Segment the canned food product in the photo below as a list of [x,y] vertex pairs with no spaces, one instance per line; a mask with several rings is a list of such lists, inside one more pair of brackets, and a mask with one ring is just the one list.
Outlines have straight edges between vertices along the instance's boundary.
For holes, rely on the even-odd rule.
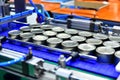
[[20,38],[21,36],[22,41],[26,42],[31,40],[31,39],[34,35],[32,33],[28,32],[24,33],[20,33]]
[[96,50],[98,59],[98,62],[105,63],[112,63],[113,61],[113,55],[115,51],[114,49],[109,47],[101,46],[100,48],[99,46]]
[[54,47],[52,48],[59,47],[60,47],[60,43],[61,44],[63,40],[55,37],[51,38],[50,37],[47,41],[49,47]]
[[51,29],[54,30],[52,31],[59,33],[64,32],[64,28],[60,27],[55,27]]
[[91,33],[93,32],[84,31],[80,31],[78,34],[81,36],[89,38],[91,38],[93,34]]
[[74,29],[65,29],[65,33],[72,35],[74,35],[78,34],[78,31]]
[[8,36],[12,39],[18,39],[19,37],[20,31],[16,30],[12,30],[8,32]]
[[92,55],[94,50],[95,50],[96,47],[93,45],[85,43],[81,44],[78,46],[78,48],[80,53],[83,54],[88,54]]
[[76,49],[78,45],[78,43],[74,41],[68,40],[64,41],[63,40],[62,45],[64,50],[66,50],[71,51],[76,50]]
[[39,35],[43,33],[43,30],[41,29],[31,29],[31,32],[36,35]]
[[79,36],[72,36],[71,39],[73,41],[75,41],[79,43],[83,43],[86,39],[85,37]]
[[43,35],[37,35],[33,37],[33,42],[38,45],[44,44],[43,45],[45,44],[47,39],[48,39],[48,37]]
[[104,41],[108,39],[108,36],[104,34],[98,33],[94,34],[93,33],[93,37],[97,39],[104,40]]
[[42,33],[45,34],[43,35],[50,37],[55,37],[57,33],[52,31],[46,31]]
[[114,63],[117,64],[120,60],[120,51],[116,51],[114,55],[115,55]]
[[109,38],[111,41],[115,41],[120,42],[120,36],[109,36]]
[[24,27],[20,27],[20,31],[25,32],[30,32],[30,27],[28,26],[22,26]]
[[30,24],[30,28],[34,29],[38,29],[41,28],[41,24],[32,24],[31,26]]
[[41,29],[46,30],[51,30],[52,28],[52,26],[50,25],[43,25],[42,24]]
[[120,44],[118,42],[114,41],[105,41],[103,44],[104,46],[114,48],[116,50],[118,50],[120,46]]
[[71,35],[65,33],[61,33],[57,35],[57,37],[63,40],[67,40],[70,39]]
[[99,46],[102,44],[102,40],[97,39],[93,38],[88,39],[86,41],[87,43],[92,45]]

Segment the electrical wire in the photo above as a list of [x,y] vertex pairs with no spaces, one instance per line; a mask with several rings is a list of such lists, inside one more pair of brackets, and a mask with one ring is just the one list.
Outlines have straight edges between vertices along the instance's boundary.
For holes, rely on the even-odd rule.
[[15,59],[9,61],[3,62],[0,63],[0,67],[4,67],[9,66],[16,63],[20,62],[25,60],[26,58],[27,57],[23,56],[22,57]]

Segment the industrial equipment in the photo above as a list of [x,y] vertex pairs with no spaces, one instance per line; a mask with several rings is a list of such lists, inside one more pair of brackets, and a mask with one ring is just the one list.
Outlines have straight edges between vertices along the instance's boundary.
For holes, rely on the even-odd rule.
[[[30,1],[30,3],[34,6],[34,10],[29,10],[17,13],[15,15],[2,17],[0,19],[0,72],[1,70],[0,79],[3,80],[56,80],[120,80],[120,57],[119,55],[120,41],[116,42],[114,40],[114,39],[110,37],[113,36],[119,39],[119,26],[109,27],[110,26],[105,26],[102,21],[98,20],[95,21],[91,19],[92,20],[73,19],[69,18],[66,23],[61,21],[62,20],[57,20],[53,18],[47,18],[42,12],[43,8],[40,8],[41,12],[38,11],[38,9],[35,4],[33,4],[31,0]],[[37,13],[39,20],[40,23],[33,25],[26,23],[28,22],[14,21],[15,20],[23,19],[29,15],[36,12]],[[113,48],[112,44],[116,45],[114,43],[116,43],[117,47]]]

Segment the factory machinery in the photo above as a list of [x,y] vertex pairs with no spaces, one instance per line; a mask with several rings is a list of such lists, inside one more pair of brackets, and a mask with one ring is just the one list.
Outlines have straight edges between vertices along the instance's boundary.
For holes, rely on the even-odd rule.
[[[94,19],[89,20],[70,18],[65,22],[56,19],[50,18],[40,19],[45,17],[42,13],[43,8],[40,4],[41,13],[39,12],[37,7],[33,4],[31,0],[30,1],[30,3],[34,6],[33,10],[21,11],[17,10],[18,12],[17,14],[10,16],[1,15],[0,22],[0,62],[0,72],[1,70],[0,79],[3,80],[120,80],[120,61],[120,26],[116,25],[112,27],[110,27],[101,21]],[[37,21],[41,23],[31,25],[20,21],[24,21],[23,19],[29,15],[36,12],[38,14],[38,18]],[[0,11],[4,11],[4,6],[2,6]],[[19,3],[19,0],[15,0],[15,3]],[[45,13],[48,15],[47,11]],[[14,20],[18,20],[19,21],[14,21]]]

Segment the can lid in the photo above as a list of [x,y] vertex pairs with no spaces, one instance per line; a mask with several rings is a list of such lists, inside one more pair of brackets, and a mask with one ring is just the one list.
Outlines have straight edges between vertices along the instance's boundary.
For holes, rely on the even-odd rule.
[[104,40],[108,38],[108,36],[104,34],[96,33],[98,34],[93,34],[93,36],[94,38]]
[[19,30],[24,31],[30,31],[30,27],[28,26],[23,26],[19,28],[21,29]]
[[102,46],[103,47],[98,47],[96,50],[97,53],[102,54],[109,55],[114,54],[115,50],[113,48]]
[[72,41],[81,42],[86,40],[86,38],[81,36],[72,36],[71,39]]
[[70,48],[71,47],[77,47],[78,45],[78,43],[74,41],[68,40],[62,42],[62,46]]
[[116,51],[115,54],[116,57],[120,58],[120,51]]
[[58,33],[51,31],[45,31],[43,34],[47,36],[54,36]]
[[61,39],[66,39],[71,37],[71,35],[65,33],[61,33],[56,36]]
[[95,50],[96,47],[93,45],[85,43],[81,44],[77,47],[81,50],[84,51],[91,51]]
[[58,32],[63,32],[64,30],[64,28],[59,27],[56,27],[52,28],[53,31]]
[[77,34],[79,32],[77,30],[73,29],[65,29],[65,33],[70,34]]
[[20,35],[21,37],[26,39],[29,38],[33,37],[33,34],[29,32],[25,33],[20,33]]
[[111,41],[115,41],[120,42],[120,36],[109,36],[109,38]]
[[97,39],[93,38],[89,38],[91,39],[87,39],[86,42],[89,44],[94,45],[98,45],[102,44],[102,40]]
[[15,36],[20,34],[20,31],[16,30],[12,30],[7,33],[10,35],[15,35]]
[[43,33],[43,30],[41,29],[31,29],[31,32],[34,33]]
[[48,43],[53,44],[58,44],[62,42],[62,39],[60,39],[55,37],[53,38],[49,38],[47,41]]
[[87,31],[80,31],[78,34],[81,36],[88,37],[92,36],[92,33]]
[[33,40],[36,41],[43,41],[47,39],[48,39],[48,37],[43,35],[37,35],[33,37]]
[[114,41],[106,41],[102,44],[107,47],[116,48],[120,47],[120,44],[118,42]]
[[42,24],[41,29],[46,30],[51,30],[52,28],[52,26],[50,25],[43,25]]

